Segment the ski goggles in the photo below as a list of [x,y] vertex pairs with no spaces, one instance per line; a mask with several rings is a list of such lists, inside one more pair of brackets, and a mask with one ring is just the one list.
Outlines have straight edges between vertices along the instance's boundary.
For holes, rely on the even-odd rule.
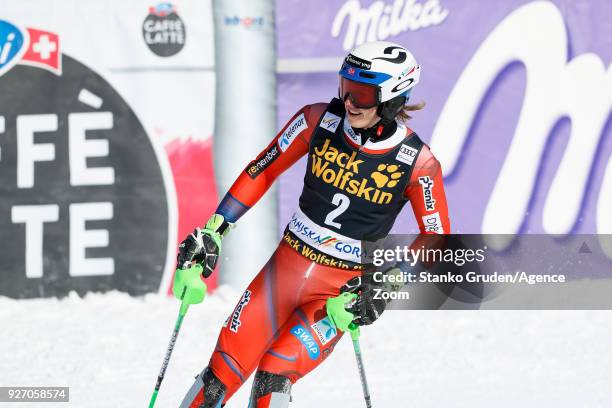
[[353,81],[341,76],[340,77],[339,97],[344,102],[348,97],[353,105],[358,108],[365,109],[371,108],[378,105],[380,98],[380,88],[374,85],[366,84]]

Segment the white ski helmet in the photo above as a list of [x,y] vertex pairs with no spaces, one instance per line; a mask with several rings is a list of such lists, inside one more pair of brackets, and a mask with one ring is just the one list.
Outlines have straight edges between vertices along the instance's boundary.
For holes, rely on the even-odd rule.
[[414,87],[419,82],[420,74],[420,67],[411,53],[405,48],[395,43],[383,41],[365,43],[355,48],[347,55],[339,72],[340,78],[339,96],[343,101],[349,96],[356,107],[365,108],[379,106],[378,115],[387,120],[392,120],[409,98]]

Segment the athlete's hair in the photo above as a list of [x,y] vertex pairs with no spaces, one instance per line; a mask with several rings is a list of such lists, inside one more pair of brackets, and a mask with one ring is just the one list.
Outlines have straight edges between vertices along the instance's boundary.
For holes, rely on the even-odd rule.
[[405,123],[413,117],[409,115],[411,111],[417,111],[423,109],[426,105],[427,104],[423,101],[420,102],[416,104],[406,105],[404,105],[404,106],[396,116],[396,119],[401,122]]

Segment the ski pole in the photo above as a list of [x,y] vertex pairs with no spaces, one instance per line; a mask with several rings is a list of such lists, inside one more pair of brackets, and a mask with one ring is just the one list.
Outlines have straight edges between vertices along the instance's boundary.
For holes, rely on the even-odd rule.
[[355,354],[363,392],[364,397],[367,408],[372,408],[369,389],[365,372],[359,340],[360,332],[359,326],[353,323],[350,323],[349,328]]
[[334,298],[328,299],[326,303],[327,314],[338,329],[344,332],[349,331],[350,333],[357,362],[364,397],[367,408],[372,408],[369,389],[366,377],[359,340],[360,334],[359,326],[352,322],[354,315],[346,310],[346,306],[355,301],[357,294],[348,292],[345,292]]
[[157,380],[154,390],[149,403],[149,408],[153,408],[167,368],[184,318],[188,310],[189,305],[201,303],[205,298],[207,291],[207,285],[201,280],[202,266],[197,264],[190,267],[186,263],[183,267],[176,270],[175,281],[173,287],[173,292],[175,296],[181,300],[181,304],[178,316],[174,328]]
[[[149,408],[153,408],[163,380],[176,342],[183,320],[189,308],[189,304],[181,302],[179,313],[174,328],[161,368],[154,390],[149,403]],[[182,299],[184,296],[184,294],[187,288],[185,287],[183,290],[183,294]]]

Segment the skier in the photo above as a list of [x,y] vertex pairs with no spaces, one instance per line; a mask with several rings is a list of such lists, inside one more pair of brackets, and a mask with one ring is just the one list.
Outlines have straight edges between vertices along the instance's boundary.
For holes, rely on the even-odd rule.
[[[362,242],[376,241],[387,235],[404,204],[410,202],[422,234],[449,234],[450,225],[440,165],[429,149],[413,131],[404,125],[410,111],[421,109],[425,104],[405,105],[420,77],[420,67],[410,52],[400,45],[382,41],[363,44],[347,55],[339,72],[339,96],[330,102],[308,105],[299,110],[272,141],[235,181],[204,229],[198,228],[181,243],[177,260],[179,268],[196,262],[203,266],[203,277],[208,277],[214,270],[223,238],[238,219],[259,200],[278,176],[307,153],[308,163],[298,209],[294,213],[275,252],[245,291],[223,326],[208,366],[197,376],[180,407],[218,408],[223,406],[250,375],[256,370],[249,407],[288,408],[292,384],[316,367],[330,354],[342,335],[326,315],[325,301],[345,290],[359,294],[351,310],[355,315],[354,322],[360,325],[370,324],[380,316],[387,304],[360,285]],[[175,278],[175,286],[185,284]]]

